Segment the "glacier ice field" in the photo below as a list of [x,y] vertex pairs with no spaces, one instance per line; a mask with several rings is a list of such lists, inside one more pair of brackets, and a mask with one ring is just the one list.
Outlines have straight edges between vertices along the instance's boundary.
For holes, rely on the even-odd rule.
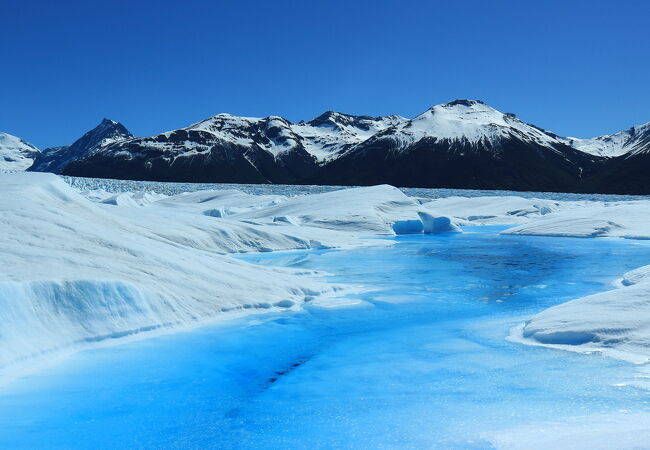
[[[174,195],[201,190],[209,190],[234,189],[255,195],[284,195],[289,196],[314,194],[347,188],[350,186],[304,185],[261,184],[200,183],[139,181],[73,177],[63,176],[62,178],[70,185],[80,190],[88,190],[101,189],[113,193],[147,191],[168,195]],[[634,195],[558,193],[550,192],[530,192],[495,190],[479,190],[436,188],[399,188],[410,197],[430,199],[455,196],[474,197],[499,196],[513,196],[564,201],[625,201],[650,199],[650,196]]]
[[630,386],[630,364],[595,354],[580,354],[506,341],[510,329],[543,309],[575,298],[607,290],[626,271],[649,262],[650,241],[512,236],[498,235],[503,226],[465,227],[463,234],[411,235],[396,237],[397,245],[387,247],[247,254],[239,257],[256,264],[325,270],[332,281],[373,287],[372,291],[356,294],[350,307],[307,306],[304,311],[253,315],[193,330],[79,352],[62,363],[19,380],[0,392],[0,448],[217,448],[221,449],[334,448],[491,448],[486,432],[566,417],[617,412],[650,412],[650,392]]

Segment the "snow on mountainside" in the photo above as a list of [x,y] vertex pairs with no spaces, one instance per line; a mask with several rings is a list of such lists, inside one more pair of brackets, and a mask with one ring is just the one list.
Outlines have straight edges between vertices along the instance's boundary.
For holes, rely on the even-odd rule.
[[274,156],[292,149],[299,145],[299,138],[293,134],[290,122],[278,116],[271,116],[264,118],[240,117],[228,114],[221,113],[183,129],[189,131],[203,131],[212,134],[214,138],[247,147],[259,145]]
[[97,150],[115,142],[133,138],[134,136],[120,123],[107,119],[103,119],[99,125],[85,134],[71,145],[51,148],[46,149],[36,157],[34,163],[28,170],[34,171],[61,173],[70,162],[88,156]]
[[[348,115],[329,111],[308,122],[293,123],[278,116],[256,118],[219,114],[184,128],[152,136],[113,143],[69,163],[62,172],[68,175],[165,181],[361,185],[387,183],[404,186],[436,187],[446,185],[445,177],[454,176],[452,187],[525,189],[536,190],[571,190],[593,157],[567,146],[553,134],[524,123],[511,114],[504,114],[479,101],[459,100],[438,106],[411,120],[398,116],[374,117]],[[380,174],[391,169],[387,156],[399,152],[410,153],[413,149],[428,154],[424,161],[403,160],[398,176]],[[487,166],[483,161],[450,162],[448,157],[462,156],[467,152],[489,159]],[[443,170],[446,176],[439,179],[423,173],[414,178],[408,178],[411,171],[421,172],[429,170]],[[523,164],[537,167],[533,172],[520,174],[518,167]],[[368,152],[371,161],[357,160]]]
[[356,184],[363,185],[383,183],[406,187],[432,187],[553,191],[575,191],[583,176],[588,174],[596,158],[568,146],[555,135],[521,121],[511,114],[504,114],[477,100],[458,100],[444,104],[435,106],[415,118],[389,128],[352,147],[343,155],[324,167],[320,182],[331,184]]
[[616,157],[624,155],[631,155],[650,152],[650,122],[641,125],[633,127],[627,130],[612,134],[588,139],[582,139],[569,137],[563,138],[564,142],[586,153],[606,157]]
[[32,165],[34,158],[39,154],[39,150],[32,145],[15,136],[5,133],[0,132],[0,170],[25,170]]
[[308,183],[314,180],[319,168],[347,149],[377,132],[405,120],[397,116],[377,117],[355,116],[329,112],[309,122],[296,124],[277,116],[262,118],[239,117],[228,114],[219,114],[184,128],[153,136],[114,143],[68,164],[62,173],[74,175],[168,181],[258,183]]
[[343,150],[363,141],[380,131],[406,121],[406,119],[399,116],[375,117],[350,115],[329,111],[308,122],[293,123],[279,116],[271,116],[263,118],[240,117],[227,114],[218,114],[184,129],[187,130],[208,131],[220,139],[245,146],[259,145],[276,157],[280,154],[301,147],[321,162],[333,158]]
[[[158,181],[246,183],[354,185],[391,184],[404,187],[438,187],[472,189],[496,189],[565,192],[621,193],[636,194],[650,193],[644,174],[650,162],[650,123],[613,135],[584,140],[563,137],[522,121],[513,114],[501,112],[478,100],[457,100],[434,106],[411,120],[396,115],[377,117],[350,115],[329,111],[308,122],[293,123],[279,116],[258,118],[219,114],[186,127],[148,137],[134,138],[124,128],[115,135],[89,142],[85,137],[68,147],[48,149],[39,156],[31,170],[52,172],[75,176]],[[108,128],[122,127],[111,121],[104,121]],[[643,156],[638,160],[620,161],[638,155]],[[98,134],[97,128],[88,134]]]
[[400,149],[406,148],[410,145],[425,138],[431,138],[437,140],[466,141],[475,145],[482,143],[497,148],[497,144],[504,139],[515,137],[525,141],[529,141],[555,150],[555,146],[562,143],[555,135],[525,123],[512,114],[504,114],[480,101],[474,100],[457,100],[445,104],[437,105],[411,120],[402,123],[391,136],[399,142]]
[[383,117],[355,116],[329,111],[306,123],[301,122],[293,125],[293,129],[303,138],[303,144],[308,152],[313,155],[321,162],[333,159],[352,146],[361,143],[377,133],[407,122],[406,118],[396,115],[392,115]]

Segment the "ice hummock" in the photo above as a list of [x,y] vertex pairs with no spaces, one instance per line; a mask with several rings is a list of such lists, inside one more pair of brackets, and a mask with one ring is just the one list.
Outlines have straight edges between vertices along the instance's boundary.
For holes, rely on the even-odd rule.
[[80,348],[99,342],[165,328],[188,327],[230,315],[298,307],[319,296],[334,296],[341,287],[323,282],[320,274],[309,271],[254,266],[230,257],[227,253],[319,248],[343,248],[362,245],[388,245],[389,241],[366,239],[370,235],[404,233],[401,223],[419,223],[418,233],[460,231],[450,218],[438,216],[392,186],[350,189],[291,198],[277,195],[252,195],[233,190],[205,191],[171,196],[137,193],[113,194],[101,191],[78,192],[54,174],[28,173],[0,174],[0,242],[2,246],[0,284],[0,371],[15,363],[59,351]]

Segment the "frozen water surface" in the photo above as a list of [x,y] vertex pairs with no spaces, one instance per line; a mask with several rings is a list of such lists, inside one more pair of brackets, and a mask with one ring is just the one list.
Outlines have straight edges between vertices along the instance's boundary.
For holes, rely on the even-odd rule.
[[507,236],[498,235],[499,227],[480,227],[459,234],[400,237],[398,246],[340,251],[294,252],[243,256],[254,263],[323,269],[333,274],[332,280],[373,287],[373,291],[358,295],[359,304],[346,308],[308,307],[306,311],[253,316],[203,328],[79,353],[60,364],[0,389],[0,448],[490,448],[480,435],[496,430],[567,417],[619,412],[640,413],[650,410],[649,393],[626,385],[634,374],[630,364],[603,357],[521,345],[504,340],[510,329],[532,314],[558,303],[611,288],[611,283],[626,271],[650,262],[650,243],[627,240]]

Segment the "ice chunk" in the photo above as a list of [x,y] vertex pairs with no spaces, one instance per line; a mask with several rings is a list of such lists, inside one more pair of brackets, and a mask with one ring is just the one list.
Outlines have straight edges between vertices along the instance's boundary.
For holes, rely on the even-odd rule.
[[434,216],[426,212],[419,212],[418,214],[423,225],[423,232],[427,234],[450,232],[460,232],[462,231],[459,226],[452,222],[451,218],[444,216]]
[[420,220],[404,220],[393,223],[392,228],[396,235],[411,234],[422,233],[424,229],[423,222]]

